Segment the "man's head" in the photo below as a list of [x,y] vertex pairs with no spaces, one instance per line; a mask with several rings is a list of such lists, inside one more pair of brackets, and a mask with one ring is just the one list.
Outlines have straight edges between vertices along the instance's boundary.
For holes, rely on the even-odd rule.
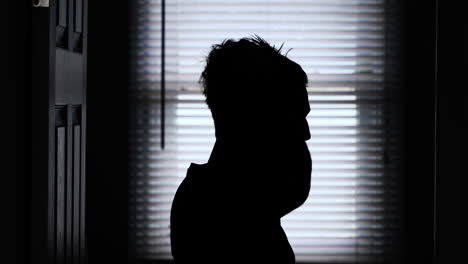
[[259,37],[244,38],[237,41],[230,39],[213,46],[207,58],[206,66],[200,78],[207,104],[212,112],[215,123],[217,139],[234,135],[241,136],[249,135],[262,138],[287,136],[307,140],[310,136],[308,126],[305,119],[309,109],[306,87],[307,83],[307,76],[299,65],[281,54],[281,48],[277,49]]

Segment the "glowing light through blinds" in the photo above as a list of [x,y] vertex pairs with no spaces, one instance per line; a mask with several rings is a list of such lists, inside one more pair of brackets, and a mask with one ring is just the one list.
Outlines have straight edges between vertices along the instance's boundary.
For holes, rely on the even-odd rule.
[[385,106],[385,34],[386,4],[384,0],[272,0],[268,1],[190,0],[165,1],[165,121],[164,132],[165,148],[161,149],[161,108],[162,2],[155,0],[135,0],[132,48],[133,72],[134,77],[131,92],[133,114],[131,136],[132,162],[131,183],[131,233],[132,249],[139,259],[171,259],[169,219],[171,203],[177,187],[183,179],[190,163],[206,163],[215,140],[212,119],[197,82],[204,66],[204,59],[212,45],[228,38],[239,38],[257,34],[278,47],[284,42],[285,50],[293,48],[287,56],[302,66],[309,78],[309,95],[311,110],[308,118],[311,134],[309,145],[313,160],[312,182],[309,198],[303,206],[283,218],[282,223],[299,262],[321,263],[325,262],[358,263],[388,261],[395,249],[397,187],[385,158],[389,134],[385,130],[386,115]]

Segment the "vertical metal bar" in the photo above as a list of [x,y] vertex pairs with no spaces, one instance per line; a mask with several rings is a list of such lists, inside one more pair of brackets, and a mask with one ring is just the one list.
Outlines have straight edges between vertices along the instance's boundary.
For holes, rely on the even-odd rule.
[[165,147],[165,87],[165,33],[165,0],[162,0],[161,7],[161,95],[161,148],[164,149]]

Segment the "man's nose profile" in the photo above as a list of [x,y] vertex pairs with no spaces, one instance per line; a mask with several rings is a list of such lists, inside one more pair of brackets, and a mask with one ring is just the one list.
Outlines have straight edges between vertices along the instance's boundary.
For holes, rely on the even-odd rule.
[[206,60],[206,66],[200,78],[207,104],[213,116],[216,139],[210,158],[206,164],[191,164],[183,181],[180,185],[173,201],[171,212],[171,248],[175,263],[295,263],[295,256],[280,222],[281,218],[304,203],[309,194],[312,164],[310,154],[305,141],[311,137],[306,117],[310,109],[307,96],[307,76],[300,66],[281,53],[281,48],[276,48],[257,36],[238,40],[229,39],[213,46]]

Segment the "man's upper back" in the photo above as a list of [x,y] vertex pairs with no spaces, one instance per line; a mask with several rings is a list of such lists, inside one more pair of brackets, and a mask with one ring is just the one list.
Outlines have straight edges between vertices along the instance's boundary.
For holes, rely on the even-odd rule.
[[265,208],[255,208],[261,205],[255,199],[247,188],[242,188],[239,183],[227,176],[236,170],[225,169],[224,176],[218,169],[205,165],[192,164],[188,170],[186,177],[179,187],[173,202],[171,213],[171,248],[176,263],[197,263],[201,261],[205,263],[237,263],[262,263],[270,258],[277,263],[294,263],[294,255],[281,226],[279,218],[265,212]]

